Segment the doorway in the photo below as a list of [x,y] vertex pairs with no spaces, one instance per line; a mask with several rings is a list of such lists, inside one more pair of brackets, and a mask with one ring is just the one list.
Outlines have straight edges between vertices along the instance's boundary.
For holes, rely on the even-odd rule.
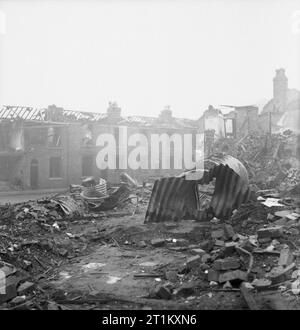
[[38,168],[38,161],[35,159],[34,158],[31,162],[30,167],[30,183],[31,189],[37,189],[38,187]]

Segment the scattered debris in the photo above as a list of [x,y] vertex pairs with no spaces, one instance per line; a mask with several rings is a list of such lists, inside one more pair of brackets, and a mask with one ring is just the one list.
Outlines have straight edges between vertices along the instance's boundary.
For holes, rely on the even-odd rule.
[[165,242],[165,239],[155,239],[151,240],[151,245],[155,247],[160,247],[164,246]]
[[[240,295],[250,309],[260,309],[259,300],[266,293],[284,293],[284,297],[298,299],[300,292],[300,198],[298,161],[294,160],[289,170],[282,165],[289,161],[280,157],[280,147],[276,153],[276,162],[273,158],[276,148],[291,137],[275,137],[267,142],[273,151],[272,155],[262,152],[261,142],[252,136],[247,136],[238,146],[234,145],[237,159],[230,157],[211,158],[206,162],[205,175],[195,180],[185,180],[187,175],[197,175],[197,171],[187,172],[176,178],[163,178],[155,181],[152,192],[150,183],[139,184],[136,179],[125,173],[121,175],[122,184],[113,186],[108,182],[99,180],[98,193],[89,189],[90,180],[79,186],[71,185],[70,192],[23,203],[0,205],[0,271],[6,275],[5,294],[0,295],[0,304],[9,309],[63,309],[70,305],[88,305],[92,308],[113,301],[104,297],[87,297],[81,293],[74,297],[64,295],[55,299],[48,292],[47,283],[52,279],[64,282],[71,281],[78,276],[99,276],[106,287],[115,287],[130,277],[137,285],[143,282],[149,294],[148,305],[153,298],[156,303],[182,303],[195,307],[199,298],[212,301],[220,299],[219,293]],[[119,273],[108,270],[109,262],[93,258],[80,261],[79,257],[90,252],[89,248],[97,245],[107,248],[104,254],[112,248],[127,265]],[[141,219],[148,206],[145,225],[141,224],[138,231],[132,224],[133,219]],[[191,223],[196,227],[180,230],[182,222]],[[281,165],[284,178],[275,172]],[[215,174],[216,169],[224,171],[224,177]],[[78,274],[71,270],[73,262],[77,266]],[[88,288],[90,295],[96,292],[92,286]],[[159,194],[161,187],[167,189],[164,195]],[[47,304],[38,302],[39,297],[47,300]],[[233,165],[244,164],[239,171]],[[121,219],[117,226],[112,221],[117,218]],[[229,180],[228,186],[224,186],[225,178]],[[170,255],[174,256],[175,262],[168,259]],[[236,189],[229,182],[237,182]],[[144,301],[143,306],[149,307]]]
[[150,295],[149,295],[151,298],[162,299],[168,300],[172,298],[172,295],[169,289],[166,287],[162,285],[159,285],[157,286],[151,290]]
[[198,255],[193,257],[192,257],[187,260],[186,265],[188,269],[191,269],[200,265],[201,259],[202,258]]
[[262,228],[257,231],[257,233],[258,239],[271,238],[271,239],[280,237],[281,236],[282,236],[283,231],[283,227],[279,226],[277,226],[275,227]]

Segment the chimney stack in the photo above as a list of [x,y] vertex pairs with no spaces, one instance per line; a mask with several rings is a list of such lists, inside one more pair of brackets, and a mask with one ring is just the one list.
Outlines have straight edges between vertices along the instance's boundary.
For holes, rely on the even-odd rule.
[[121,109],[117,104],[116,102],[109,102],[109,106],[107,110],[108,118],[110,122],[115,122],[121,119]]
[[273,79],[273,96],[274,100],[279,107],[279,109],[284,111],[284,108],[286,103],[286,99],[288,87],[288,79],[285,74],[285,69],[281,68],[276,70],[276,74],[274,78]]

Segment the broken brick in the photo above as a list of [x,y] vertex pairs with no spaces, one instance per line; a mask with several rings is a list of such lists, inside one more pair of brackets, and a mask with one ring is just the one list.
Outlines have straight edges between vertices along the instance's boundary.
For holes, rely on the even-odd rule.
[[197,281],[191,281],[189,282],[183,283],[177,290],[176,295],[178,296],[182,296],[184,297],[189,296],[195,293],[195,288],[197,287],[198,283]]
[[229,281],[239,280],[243,281],[247,281],[247,273],[240,270],[233,270],[235,271],[230,271],[220,274],[219,278],[219,282],[222,283]]
[[233,255],[231,254],[235,253],[235,248],[237,244],[234,242],[229,242],[225,243],[225,246],[223,250],[224,255],[226,256]]
[[205,263],[202,263],[199,268],[201,271],[206,271],[206,270],[210,269],[210,266]]
[[262,228],[257,231],[257,233],[258,239],[269,238],[274,238],[281,237],[283,233],[283,229],[282,226],[276,226],[274,227]]
[[209,269],[207,274],[207,278],[209,282],[213,281],[214,282],[218,282],[219,280],[219,274],[220,276],[219,272],[213,269]]
[[24,302],[26,299],[26,297],[24,296],[18,296],[14,298],[10,301],[10,304],[17,305]]
[[286,218],[282,218],[280,219],[275,221],[274,224],[277,226],[284,226],[287,222],[288,220]]
[[198,249],[199,247],[199,245],[197,244],[191,244],[190,246],[189,244],[187,248],[190,250],[194,249]]
[[292,213],[290,210],[281,210],[283,211],[278,211],[274,213],[275,215],[275,216],[284,218]]
[[229,257],[224,259],[219,259],[214,262],[214,266],[216,270],[224,270],[237,269],[240,267],[240,263],[237,259]]
[[290,220],[284,225],[287,227],[291,227],[296,225],[297,223],[297,221],[295,220]]
[[147,247],[147,245],[145,241],[142,241],[138,242],[137,246],[138,244],[138,247],[143,248]]
[[151,245],[155,247],[162,247],[165,243],[165,239],[152,239],[151,241]]
[[151,297],[159,299],[163,299],[168,300],[172,298],[172,295],[169,289],[162,285],[159,285],[152,290],[150,294]]
[[[248,240],[244,241],[241,245],[241,247],[245,250],[249,252],[252,252],[254,250],[255,246]],[[269,240],[271,239],[267,238],[268,241],[271,241]]]
[[211,236],[213,236],[211,237],[215,239],[222,238],[224,235],[224,231],[223,229],[220,229],[212,231]]
[[280,255],[278,263],[279,266],[288,266],[292,263],[294,258],[292,253],[289,248],[290,247],[285,247],[280,251]]
[[270,280],[266,279],[262,278],[264,279],[255,279],[251,284],[258,289],[264,289],[269,287],[272,283]]
[[31,267],[32,269],[32,262],[31,261],[23,260],[24,266],[23,268],[28,271]]
[[1,283],[2,286],[0,288],[0,304],[1,304],[12,299],[17,296],[17,291],[16,287],[19,280],[16,276],[8,276],[5,281],[5,283]]
[[204,254],[201,258],[201,262],[203,263],[207,263],[210,259],[211,261],[211,256],[208,254]]
[[66,249],[59,249],[58,251],[61,256],[66,257],[68,254],[68,250]]
[[183,238],[179,238],[174,242],[176,245],[177,246],[181,246],[179,247],[187,246],[188,244],[188,240],[187,240]]
[[285,268],[281,266],[276,267],[272,269],[270,273],[266,274],[268,277],[272,282],[272,284],[275,284],[283,282],[287,279],[288,275],[293,271],[296,266],[296,265],[294,262],[287,267]]
[[211,245],[211,241],[207,240],[205,240],[199,243],[199,248],[207,250]]
[[207,253],[203,250],[199,248],[195,248],[197,249],[192,249],[191,252],[192,253],[196,255],[202,256]]
[[175,271],[166,271],[165,276],[168,281],[173,282],[177,281],[177,272]]
[[213,224],[217,224],[220,223],[220,219],[219,219],[215,217],[211,220],[209,221]]
[[299,230],[295,228],[291,228],[290,227],[289,232],[292,236],[298,236],[299,234]]
[[264,238],[258,238],[258,242],[261,244],[263,244],[268,243],[272,241],[272,238],[270,237],[266,237]]
[[50,301],[51,302],[48,302],[47,310],[60,310],[59,306],[54,302]]
[[228,281],[223,285],[223,289],[231,289],[232,287],[231,283]]
[[182,246],[175,246],[173,247],[169,247],[170,250],[178,252],[185,251],[189,248]]
[[215,242],[215,246],[224,247],[225,246],[225,242],[222,240],[216,240]]
[[198,255],[196,256],[194,256],[188,259],[186,263],[187,268],[192,269],[190,268],[198,267],[196,266],[200,265],[201,261],[201,257]]
[[228,224],[227,223],[224,227],[224,233],[225,239],[229,240],[233,238],[235,234],[234,230],[232,226]]
[[18,288],[17,291],[19,295],[23,295],[29,292],[33,289],[34,285],[34,283],[26,281],[27,282],[22,283]]

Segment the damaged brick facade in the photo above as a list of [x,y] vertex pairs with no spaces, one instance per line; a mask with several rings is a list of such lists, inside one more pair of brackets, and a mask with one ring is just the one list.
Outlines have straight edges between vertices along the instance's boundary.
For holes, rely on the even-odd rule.
[[[1,110],[2,119],[0,129],[0,133],[3,137],[0,154],[0,181],[16,186],[22,189],[57,189],[66,187],[71,184],[80,184],[83,177],[90,176],[101,177],[111,182],[119,182],[120,173],[126,172],[141,181],[159,176],[177,174],[183,171],[174,169],[174,162],[171,149],[171,169],[140,169],[124,169],[118,167],[121,150],[120,139],[118,135],[121,127],[126,127],[129,136],[133,134],[142,134],[150,140],[150,134],[178,134],[182,135],[189,133],[195,136],[198,130],[196,121],[174,118],[169,108],[164,109],[158,118],[150,117],[121,117],[121,109],[114,103],[110,103],[106,114],[86,113],[65,110],[52,105],[29,118],[24,119],[19,115],[12,118],[11,114],[15,115],[22,108],[12,107],[7,111]],[[100,169],[96,162],[97,155],[101,147],[97,146],[97,137],[102,134],[112,134],[116,140],[116,155],[117,169]],[[17,123],[20,127],[18,140],[12,128]],[[35,113],[34,109],[26,108],[28,112]],[[10,147],[12,142],[17,143],[17,147]],[[160,151],[160,159],[164,157],[162,149]]]

